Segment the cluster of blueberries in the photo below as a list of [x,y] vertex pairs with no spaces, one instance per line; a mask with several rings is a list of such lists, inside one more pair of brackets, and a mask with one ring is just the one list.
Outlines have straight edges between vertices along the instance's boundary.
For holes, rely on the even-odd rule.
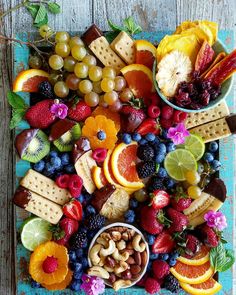
[[218,156],[218,152],[219,146],[217,142],[213,141],[214,142],[210,142],[207,148],[207,150],[204,155],[203,158],[210,166],[213,171],[219,171],[222,165],[220,161],[215,158]]

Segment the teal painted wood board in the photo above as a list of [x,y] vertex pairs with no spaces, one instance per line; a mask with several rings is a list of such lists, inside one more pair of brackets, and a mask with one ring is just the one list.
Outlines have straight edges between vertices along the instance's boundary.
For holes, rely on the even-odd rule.
[[[233,249],[233,240],[232,238],[234,226],[234,172],[235,154],[233,137],[232,136],[219,141],[220,149],[220,160],[223,166],[220,172],[220,178],[222,178],[226,184],[227,188],[227,200],[221,210],[227,217],[228,226],[224,234],[225,239],[228,241],[228,247]],[[16,295],[42,295],[53,294],[58,295],[83,294],[83,292],[73,292],[69,290],[61,291],[48,291],[42,288],[38,289],[31,288],[30,284],[27,264],[29,260],[30,252],[21,245],[19,238],[16,247]],[[15,77],[21,70],[28,68],[29,47],[16,45],[14,48],[14,73]],[[233,283],[232,270],[219,274],[219,281],[223,286],[222,290],[217,294],[224,295],[233,295]],[[136,39],[145,39],[155,43],[160,41],[164,36],[171,32],[162,32],[143,32],[135,36]],[[233,51],[234,41],[232,31],[219,31],[219,38],[226,46],[229,51]],[[26,172],[30,167],[30,163],[19,159],[16,160],[16,184],[18,184],[19,179],[24,176]],[[145,294],[144,289],[136,287],[120,290],[117,294],[124,295],[140,295]],[[24,210],[17,209],[16,218],[16,228],[18,235],[23,222]],[[226,100],[231,112],[235,112],[234,105],[233,88]],[[29,127],[25,121],[22,121],[16,131],[17,134],[22,130]],[[27,41],[28,37],[29,36],[25,33],[15,36],[22,40]],[[20,93],[27,103],[29,103],[29,93]],[[106,288],[106,292],[103,294],[110,295],[115,293],[113,289]],[[172,293],[163,289],[159,294],[170,294]],[[186,294],[182,290],[179,294]]]

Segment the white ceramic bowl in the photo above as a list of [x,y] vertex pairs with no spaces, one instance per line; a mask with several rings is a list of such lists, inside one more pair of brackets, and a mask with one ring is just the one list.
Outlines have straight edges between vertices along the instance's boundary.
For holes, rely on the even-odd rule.
[[[124,288],[122,289],[131,287],[134,285],[141,279],[146,272],[147,266],[149,261],[149,257],[150,253],[149,252],[149,248],[148,244],[145,239],[144,236],[139,229],[138,229],[132,225],[125,223],[119,222],[115,222],[117,223],[112,223],[106,226],[99,230],[92,240],[90,244],[88,253],[90,252],[91,249],[94,245],[96,241],[96,240],[100,235],[102,233],[108,229],[114,227],[124,227],[135,230],[135,232],[141,235],[142,239],[146,246],[147,256],[147,262],[141,273],[139,278],[136,280],[134,282],[133,280],[131,285],[127,287],[122,287]],[[111,283],[107,280],[104,280],[105,284],[108,286],[112,287]],[[92,264],[88,254],[88,259],[89,265],[91,268]]]

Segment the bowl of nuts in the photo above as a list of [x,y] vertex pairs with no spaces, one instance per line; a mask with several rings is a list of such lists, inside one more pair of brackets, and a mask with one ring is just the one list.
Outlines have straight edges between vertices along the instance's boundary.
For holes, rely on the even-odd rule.
[[136,284],[142,277],[145,273],[149,259],[149,247],[142,233],[135,227],[129,224],[118,222],[107,225],[102,228],[94,237],[89,247],[88,256],[89,267],[88,274],[93,276],[97,276],[104,279],[105,284],[111,287],[116,291],[120,289],[130,287]]

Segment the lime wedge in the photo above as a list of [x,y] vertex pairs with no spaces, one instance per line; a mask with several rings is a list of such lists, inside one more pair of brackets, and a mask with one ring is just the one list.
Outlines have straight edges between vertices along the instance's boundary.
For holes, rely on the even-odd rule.
[[49,230],[50,223],[40,218],[36,217],[32,218],[30,218],[25,221],[22,229],[21,236],[21,240],[24,247],[29,250],[32,251],[39,245],[47,241],[51,240],[52,236],[52,234]]
[[169,176],[178,181],[184,181],[185,179],[185,173],[190,170],[192,171],[192,170],[196,171],[197,169],[197,163],[192,153],[184,149],[176,149],[176,150],[169,153],[167,155],[164,162],[164,166]]
[[189,134],[191,135],[185,138],[185,143],[182,145],[180,145],[177,147],[184,148],[192,153],[196,160],[197,161],[201,159],[205,151],[205,145],[201,137],[197,135],[193,134]]

